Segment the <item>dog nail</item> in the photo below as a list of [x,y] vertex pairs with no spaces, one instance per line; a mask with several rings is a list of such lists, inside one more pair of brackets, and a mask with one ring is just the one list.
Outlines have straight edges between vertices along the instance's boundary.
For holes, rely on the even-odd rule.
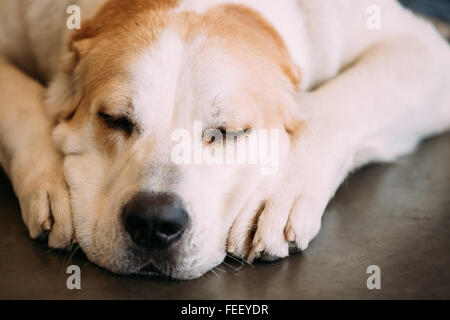
[[52,218],[47,218],[41,225],[42,229],[45,231],[50,231],[52,226],[53,222]]
[[47,231],[43,231],[45,232],[42,232],[39,236],[34,239],[37,242],[42,244],[46,244],[48,242],[48,238],[49,232]]
[[252,250],[251,250],[247,257],[247,259],[248,263],[252,264],[255,259],[255,252]]
[[255,247],[254,251],[257,253],[259,253],[263,251],[264,249],[264,245],[260,240],[257,245]]
[[296,237],[294,232],[292,228],[290,226],[287,231],[286,236],[288,242],[294,242]]

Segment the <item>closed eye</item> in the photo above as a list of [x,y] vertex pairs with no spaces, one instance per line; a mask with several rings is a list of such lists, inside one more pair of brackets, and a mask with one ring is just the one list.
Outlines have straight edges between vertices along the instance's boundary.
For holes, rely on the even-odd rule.
[[127,136],[131,136],[134,130],[135,126],[135,124],[128,117],[124,116],[113,116],[108,114],[104,112],[100,112],[98,113],[98,117],[110,130],[120,131]]
[[[235,142],[236,142],[241,138],[247,136],[251,133],[251,129],[249,128],[242,130],[244,129],[227,129],[223,127],[220,127],[216,129],[209,129],[220,133],[222,137],[222,141]],[[208,129],[204,134],[204,137],[207,137],[206,142],[210,144],[216,142],[216,138],[214,134],[211,134]]]

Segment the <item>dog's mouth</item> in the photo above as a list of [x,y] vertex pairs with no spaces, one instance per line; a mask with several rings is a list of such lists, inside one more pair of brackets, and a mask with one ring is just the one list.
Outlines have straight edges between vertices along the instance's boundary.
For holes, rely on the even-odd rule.
[[149,263],[144,267],[140,269],[141,272],[150,273],[162,274],[162,272],[151,263]]
[[165,273],[163,272],[159,269],[151,262],[149,262],[136,273],[139,274],[147,276],[165,276]]

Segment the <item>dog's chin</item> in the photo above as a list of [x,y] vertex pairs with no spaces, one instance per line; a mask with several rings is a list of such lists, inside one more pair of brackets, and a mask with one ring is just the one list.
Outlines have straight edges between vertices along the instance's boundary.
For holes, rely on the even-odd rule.
[[203,265],[204,266],[193,266],[189,267],[183,266],[177,266],[177,264],[170,264],[156,261],[152,258],[145,261],[137,259],[133,259],[133,262],[126,264],[107,265],[98,260],[92,259],[87,255],[88,259],[101,268],[113,273],[124,276],[135,276],[147,278],[159,278],[167,280],[176,280],[180,281],[187,280],[191,280],[199,278],[222,262],[224,258],[215,260],[215,263]]
[[[124,276],[135,276],[147,278],[161,278],[169,280],[190,280],[198,278],[202,276],[210,270],[222,263],[226,255],[225,246],[213,254],[207,255],[206,253],[194,257],[193,253],[188,253],[186,248],[182,247],[183,243],[179,244],[170,251],[162,253],[148,250],[142,247],[137,246],[130,241],[125,241],[117,242],[114,251],[103,250],[87,245],[88,241],[78,238],[73,239],[80,247],[87,257],[91,262],[108,271],[114,273]],[[102,252],[102,255],[96,255],[91,253],[94,252]]]
[[161,278],[169,280],[175,280],[179,281],[196,279],[202,277],[206,273],[221,263],[224,259],[220,259],[210,266],[206,266],[194,268],[178,268],[174,266],[170,267],[164,266],[160,266],[154,262],[149,262],[135,272],[136,275],[141,276],[152,278]]

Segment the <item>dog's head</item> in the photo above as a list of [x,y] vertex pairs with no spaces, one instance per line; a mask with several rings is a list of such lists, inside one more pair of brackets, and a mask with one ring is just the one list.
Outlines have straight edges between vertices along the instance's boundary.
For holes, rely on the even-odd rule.
[[[111,0],[72,37],[69,54],[65,59],[64,68],[51,85],[48,92],[49,110],[59,122],[54,131],[54,140],[65,157],[65,174],[71,193],[74,224],[77,240],[91,261],[116,273],[135,273],[158,272],[175,278],[186,279],[198,277],[221,262],[225,256],[227,234],[234,220],[249,196],[262,191],[265,178],[257,164],[209,164],[195,161],[197,149],[192,149],[192,163],[180,163],[173,160],[182,137],[204,152],[213,152],[225,144],[235,147],[245,143],[260,129],[276,129],[279,133],[278,155],[281,163],[288,152],[291,132],[296,130],[297,122],[291,114],[295,104],[292,95],[299,83],[298,70],[292,62],[283,41],[272,26],[260,15],[251,9],[235,5],[216,6],[201,14],[177,9],[175,1],[135,1]],[[236,134],[231,140],[221,135],[225,131]],[[203,129],[195,131],[195,121],[201,121]]]

